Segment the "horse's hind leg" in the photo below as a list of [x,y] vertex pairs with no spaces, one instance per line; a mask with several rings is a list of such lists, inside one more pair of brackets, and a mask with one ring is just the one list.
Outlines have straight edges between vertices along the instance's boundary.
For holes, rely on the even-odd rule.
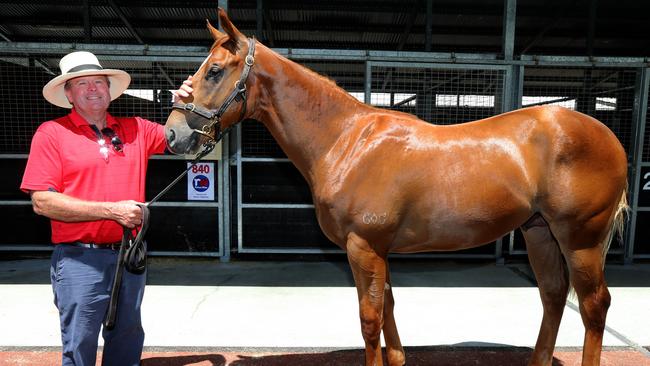
[[587,221],[576,223],[551,223],[551,229],[557,238],[567,263],[571,285],[574,289],[578,298],[580,313],[585,329],[583,348],[582,366],[600,366],[600,358],[607,311],[609,307],[611,299],[604,277],[604,252],[607,240],[607,231],[611,225],[610,217],[611,211],[605,210],[598,214],[591,216]]
[[582,364],[584,366],[596,366],[600,364],[600,358],[607,311],[609,307],[611,299],[604,277],[602,245],[597,247],[574,250],[566,250],[566,256],[570,273],[571,283],[578,297],[580,313],[585,329]]
[[527,227],[522,227],[522,232],[525,239],[529,261],[536,277],[543,306],[543,317],[534,351],[528,365],[541,366],[551,366],[555,344],[568,293],[569,282],[567,269],[560,249],[556,241],[553,237],[546,222],[539,215],[528,221],[531,225]]
[[[361,323],[361,329],[365,344],[365,366],[383,366],[381,349],[380,336],[384,321],[386,312],[384,308],[385,294],[387,279],[387,269],[385,255],[380,255],[370,246],[366,240],[353,233],[348,236],[347,247],[347,254],[357,288],[359,303],[359,312]],[[388,360],[390,366],[402,366],[404,362],[404,355],[399,344],[399,352],[395,346],[389,343],[395,339],[399,339],[392,314],[392,304],[390,304],[390,314],[388,318],[388,324],[391,329],[387,338]]]

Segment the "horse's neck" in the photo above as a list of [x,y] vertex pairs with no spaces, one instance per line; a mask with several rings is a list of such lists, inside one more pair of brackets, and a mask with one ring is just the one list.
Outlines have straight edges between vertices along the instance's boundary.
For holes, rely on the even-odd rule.
[[262,46],[256,61],[256,82],[261,84],[259,100],[256,104],[257,110],[252,117],[264,123],[288,157],[307,178],[314,164],[328,152],[351,121],[350,115],[364,105],[355,102],[347,93],[322,77]]

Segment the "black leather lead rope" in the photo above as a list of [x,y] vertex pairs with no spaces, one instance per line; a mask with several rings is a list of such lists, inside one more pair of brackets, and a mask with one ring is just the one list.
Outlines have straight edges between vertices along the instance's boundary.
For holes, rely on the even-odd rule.
[[105,329],[111,330],[115,327],[117,309],[118,305],[123,272],[123,268],[129,272],[138,275],[144,274],[146,270],[146,246],[143,239],[148,228],[149,220],[149,208],[144,204],[139,204],[143,214],[142,225],[135,238],[131,230],[123,226],[123,235],[122,240],[118,254],[114,279],[111,291],[111,295],[107,312],[103,325]]
[[114,328],[116,319],[117,306],[119,298],[119,290],[121,286],[122,275],[122,271],[124,260],[124,253],[125,249],[124,240],[124,235],[123,240],[118,253],[117,259],[117,263],[115,272],[114,279],[111,291],[111,295],[107,312],[106,316],[103,323],[104,328],[108,330],[112,330]]
[[146,246],[144,241],[144,237],[149,227],[149,207],[145,204],[137,204],[140,206],[143,215],[141,227],[134,238],[131,230],[124,228],[124,231],[121,248],[125,248],[123,255],[123,262],[126,270],[133,274],[139,275],[144,273],[146,269]]
[[143,215],[141,227],[134,239],[131,229],[123,227],[123,235],[122,240],[118,254],[116,269],[108,309],[103,324],[105,329],[111,330],[115,327],[117,309],[119,298],[119,291],[121,286],[123,270],[124,269],[131,273],[138,275],[144,274],[146,270],[146,262],[147,256],[144,238],[149,226],[149,206],[156,202],[184,176],[202,158],[215,148],[215,143],[211,141],[203,145],[204,149],[197,155],[188,168],[175,179],[164,189],[149,202],[145,204],[139,204]]

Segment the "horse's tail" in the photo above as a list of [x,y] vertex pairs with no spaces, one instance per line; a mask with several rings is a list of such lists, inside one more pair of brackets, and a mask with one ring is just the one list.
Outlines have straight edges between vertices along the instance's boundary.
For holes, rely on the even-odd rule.
[[627,194],[628,190],[626,181],[626,186],[622,193],[617,206],[612,224],[609,231],[605,242],[603,246],[603,266],[605,262],[606,253],[607,254],[615,235],[617,235],[617,239],[622,243],[624,232],[625,224],[627,220],[630,208],[627,201]]

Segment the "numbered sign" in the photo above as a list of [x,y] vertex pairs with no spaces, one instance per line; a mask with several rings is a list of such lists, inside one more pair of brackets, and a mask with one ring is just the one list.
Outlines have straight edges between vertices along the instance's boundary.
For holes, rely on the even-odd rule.
[[642,167],[641,172],[641,180],[639,190],[639,194],[638,207],[650,207],[650,167]]
[[[188,179],[188,184],[187,188],[188,196],[188,200],[203,200],[214,201],[214,188],[215,184],[214,173],[214,163],[210,162],[205,163],[198,163],[189,170],[187,175]],[[192,164],[188,163],[188,168]]]

